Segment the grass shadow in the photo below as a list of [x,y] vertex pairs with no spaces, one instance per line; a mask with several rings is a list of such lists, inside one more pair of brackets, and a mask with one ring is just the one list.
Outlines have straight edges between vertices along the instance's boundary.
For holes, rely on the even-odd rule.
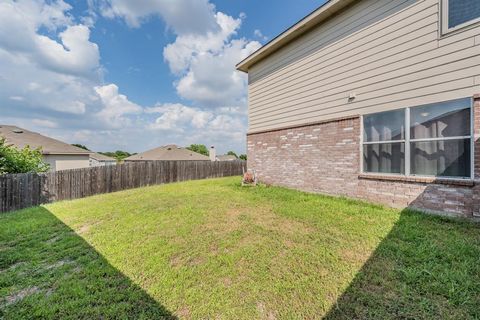
[[38,207],[33,209],[14,212],[0,216],[0,318],[11,319],[28,319],[37,318],[60,319],[124,319],[128,318],[141,319],[177,319],[174,315],[152,298],[140,287],[114,267],[100,254],[74,231],[43,207]]
[[441,217],[434,217],[405,209],[401,214],[400,218],[391,231],[382,241],[343,294],[338,298],[335,306],[330,310],[324,319],[480,319],[480,226],[470,222]]

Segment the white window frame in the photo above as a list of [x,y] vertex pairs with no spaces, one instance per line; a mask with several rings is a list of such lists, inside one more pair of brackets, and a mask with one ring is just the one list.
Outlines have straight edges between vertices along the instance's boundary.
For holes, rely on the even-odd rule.
[[440,0],[441,4],[441,16],[441,34],[444,35],[449,33],[466,27],[480,22],[480,17],[466,22],[454,27],[450,28],[449,27],[449,23],[448,19],[449,15],[449,5],[448,5],[450,0]]
[[[403,177],[407,175],[406,167],[407,169],[406,162],[408,160],[404,159],[405,165],[404,174],[395,173],[375,172],[365,172],[364,167],[364,146],[368,145],[391,144],[404,144],[405,151],[405,157],[407,154],[407,138],[409,137],[405,131],[405,138],[398,140],[376,141],[364,141],[364,116],[386,112],[390,111],[403,110],[407,108],[401,108],[399,109],[395,109],[373,113],[362,115],[360,117],[360,122],[361,120],[360,127],[361,131],[360,138],[360,174],[376,175],[399,176]],[[409,123],[406,118],[405,119],[405,124]],[[407,114],[404,115],[407,116]]]
[[[410,110],[413,108],[425,106],[426,105],[421,105],[413,107],[401,108],[405,113],[405,139],[401,140],[387,141],[380,141],[370,142],[364,141],[364,117],[371,114],[365,114],[360,117],[361,124],[360,145],[360,171],[362,174],[373,175],[382,175],[406,177],[416,177],[435,178],[457,180],[473,180],[475,172],[474,162],[475,160],[475,142],[474,135],[475,131],[474,124],[474,105],[473,98],[470,98],[470,136],[441,137],[439,138],[430,138],[410,139]],[[466,139],[470,139],[470,177],[461,177],[441,176],[423,175],[411,174],[411,143],[418,142],[443,141],[454,140],[464,140]],[[364,145],[381,144],[383,143],[404,143],[405,147],[404,174],[392,173],[388,173],[366,172],[364,168]],[[389,110],[390,111],[394,111],[397,109]]]

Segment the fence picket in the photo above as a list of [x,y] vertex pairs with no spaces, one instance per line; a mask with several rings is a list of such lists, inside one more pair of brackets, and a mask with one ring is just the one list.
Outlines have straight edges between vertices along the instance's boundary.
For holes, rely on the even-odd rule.
[[57,201],[81,198],[94,195],[153,185],[192,180],[241,175],[246,166],[246,162],[242,161],[221,162],[199,161],[154,161],[150,162],[127,163],[115,166],[94,167],[53,172],[42,174],[29,173],[25,174],[8,174],[0,176],[0,212],[6,212]]

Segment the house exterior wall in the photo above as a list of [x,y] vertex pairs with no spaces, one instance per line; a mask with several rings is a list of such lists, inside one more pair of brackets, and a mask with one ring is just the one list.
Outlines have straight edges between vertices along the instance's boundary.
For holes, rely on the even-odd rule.
[[90,160],[88,154],[84,155],[44,155],[44,161],[49,164],[52,171],[56,171],[72,169],[85,168],[90,166]]
[[[356,1],[332,17],[249,68],[249,102],[248,167],[255,170],[261,182],[313,192],[362,199],[400,208],[408,207],[466,217],[480,217],[480,94],[480,71],[480,22],[450,33],[442,33],[441,0],[363,0]],[[474,96],[474,127],[475,133],[474,180],[454,180],[400,176],[382,176],[361,173],[361,115],[452,100]]]
[[[480,24],[443,35],[440,29],[440,0],[363,0],[358,1],[330,19],[251,67],[249,71],[249,132],[253,133],[362,114],[409,107],[472,96],[480,91]],[[349,101],[348,96],[354,92],[356,99]]]
[[115,161],[100,161],[96,159],[90,158],[90,162],[89,163],[90,167],[108,166],[112,165],[116,165],[118,163]]
[[102,166],[105,164],[103,164],[99,161],[95,159],[91,158],[90,159],[89,166],[92,167]]
[[360,117],[356,116],[286,129],[248,135],[248,167],[255,170],[260,181],[269,184],[273,184],[306,191],[361,199],[379,203],[398,208],[408,207],[458,216],[471,218],[480,216],[480,95],[474,102],[475,130],[476,134],[475,167],[476,182],[464,181],[435,180],[434,178],[421,178],[362,175],[360,171]]

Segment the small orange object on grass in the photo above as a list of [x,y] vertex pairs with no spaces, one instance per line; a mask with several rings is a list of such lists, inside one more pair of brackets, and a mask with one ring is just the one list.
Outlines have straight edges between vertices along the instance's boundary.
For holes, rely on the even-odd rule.
[[255,170],[249,171],[251,170],[247,170],[243,175],[242,186],[256,186],[257,182],[256,174]]

